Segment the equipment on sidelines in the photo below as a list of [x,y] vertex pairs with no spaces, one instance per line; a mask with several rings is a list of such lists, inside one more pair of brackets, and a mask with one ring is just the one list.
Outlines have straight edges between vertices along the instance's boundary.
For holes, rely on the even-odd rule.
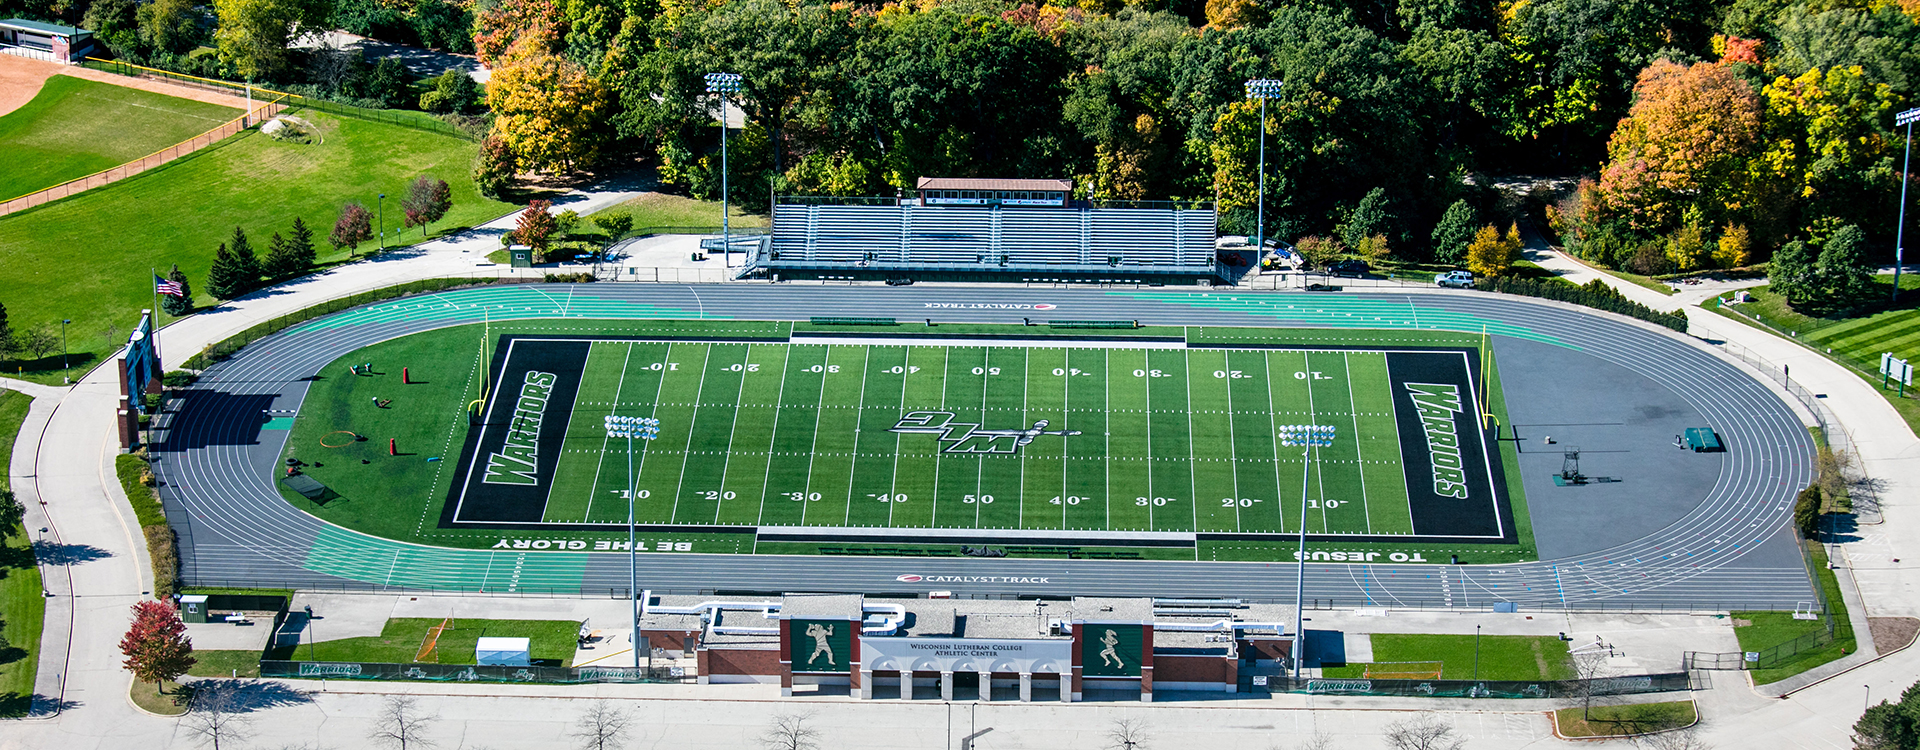
[[447,630],[452,629],[453,624],[450,615],[439,624],[428,629],[421,646],[413,660],[417,662],[425,662],[428,656],[433,655],[440,637]]
[[[342,430],[338,430],[322,436],[320,440],[321,447],[336,448],[342,448],[365,439],[352,431]],[[328,440],[337,435],[345,435],[349,438],[344,442],[333,443]]]
[[1573,447],[1563,451],[1563,464],[1562,471],[1554,477],[1554,483],[1558,486],[1575,486],[1587,484],[1590,479],[1581,473],[1579,464],[1580,452],[1579,447]]
[[389,455],[393,456],[397,455],[397,446],[396,439],[390,438],[389,443]]

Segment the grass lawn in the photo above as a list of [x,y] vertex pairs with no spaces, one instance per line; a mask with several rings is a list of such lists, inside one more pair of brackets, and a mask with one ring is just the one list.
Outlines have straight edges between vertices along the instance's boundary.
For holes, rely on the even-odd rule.
[[33,100],[0,118],[0,162],[10,166],[0,172],[0,200],[11,199],[131,161],[189,139],[240,116],[237,109],[57,74],[48,80]]
[[188,671],[189,675],[199,677],[218,677],[223,678],[235,676],[242,677],[258,677],[261,652],[252,650],[195,650],[194,655],[196,664]]
[[[1556,637],[1540,636],[1489,636],[1479,637],[1478,679],[1519,681],[1573,679],[1575,675],[1565,642]],[[1473,679],[1475,675],[1475,635],[1372,634],[1373,665],[1391,662],[1443,662],[1442,679]],[[1341,667],[1323,667],[1323,676],[1329,678],[1359,678],[1365,676],[1368,664],[1354,663]],[[1383,666],[1376,669],[1394,670],[1398,667]]]
[[1581,707],[1558,709],[1553,716],[1560,735],[1570,738],[1587,737],[1614,737],[1657,732],[1687,727],[1697,721],[1696,708],[1692,701],[1667,702],[1623,705],[1593,706],[1590,711]]
[[1742,651],[1763,651],[1762,661],[1750,673],[1756,685],[1777,682],[1838,659],[1854,651],[1856,643],[1835,575],[1827,566],[1827,557],[1823,545],[1810,545],[1817,582],[1823,588],[1839,627],[1834,640],[1826,644],[1775,658],[1768,650],[1802,639],[1808,644],[1816,634],[1824,631],[1825,625],[1821,620],[1796,620],[1787,612],[1741,611],[1729,613],[1732,618],[1748,621],[1746,625],[1736,625],[1735,632]]
[[[662,193],[646,193],[627,201],[596,212],[594,216],[625,214],[632,217],[634,229],[650,227],[719,227],[721,223],[721,204]],[[733,227],[770,227],[770,216],[743,213],[738,206],[733,206],[729,224]]]
[[[1822,317],[1793,309],[1783,297],[1764,285],[1744,289],[1753,297],[1753,301],[1723,307],[1711,299],[1701,303],[1705,308],[1750,325],[1757,319],[1774,332],[1797,340],[1852,368],[1868,381],[1878,386],[1881,381],[1877,375],[1881,353],[1886,352],[1910,361],[1920,361],[1920,308],[1915,307],[1920,299],[1912,290],[1920,289],[1920,275],[1902,275],[1902,300],[1894,309],[1854,318]],[[1882,393],[1916,433],[1920,435],[1920,394],[1910,388],[1903,399],[1895,389],[1883,389]],[[1875,277],[1876,295],[1883,296],[1891,292],[1891,277]]]
[[173,682],[163,682],[158,687],[153,683],[135,680],[130,688],[130,696],[134,703],[148,712],[167,716],[178,716],[187,713],[187,703],[191,694],[184,686]]
[[[435,234],[479,223],[511,210],[512,206],[478,196],[469,174],[478,145],[460,139],[387,124],[302,111],[324,135],[324,144],[308,145],[278,141],[251,131],[157,170],[36,209],[0,219],[0,303],[7,304],[15,332],[42,326],[58,334],[62,317],[74,320],[67,330],[75,371],[92,366],[124,340],[140,309],[154,304],[149,267],[164,272],[175,262],[188,274],[202,305],[214,302],[205,293],[205,279],[217,246],[228,239],[236,225],[244,227],[258,252],[263,254],[273,233],[287,231],[296,215],[314,229],[324,263],[345,259],[346,252],[335,253],[324,241],[344,203],[357,200],[376,210],[376,194],[387,193],[385,217],[390,239],[401,230],[399,199],[411,179],[424,174],[446,179],[452,187],[453,208],[434,228]],[[32,363],[9,362],[5,369],[39,370],[57,380],[61,354],[57,351]],[[401,232],[402,241],[419,242],[420,231]]]
[[[30,708],[44,617],[44,602],[40,572],[35,564],[29,535],[17,525],[0,545],[0,619],[5,620],[0,632],[0,688],[0,717],[24,716]],[[0,489],[8,489],[8,471],[15,440],[32,399],[21,393],[0,389]]]
[[[526,637],[531,639],[531,656],[538,666],[569,666],[576,650],[580,623],[576,621],[456,619],[452,628],[439,637],[434,655],[428,657],[428,663],[453,664],[474,664],[476,640],[481,637]],[[443,622],[436,618],[396,618],[387,620],[380,636],[341,639],[300,645],[286,657],[306,661],[353,661],[375,663],[412,663],[431,628]],[[324,632],[324,620],[318,620],[320,632]]]

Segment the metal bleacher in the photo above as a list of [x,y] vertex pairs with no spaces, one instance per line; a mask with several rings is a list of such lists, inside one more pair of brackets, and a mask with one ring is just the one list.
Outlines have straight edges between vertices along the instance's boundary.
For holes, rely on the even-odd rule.
[[897,205],[875,205],[869,200],[851,206],[821,201],[775,203],[772,239],[754,259],[755,267],[788,275],[847,275],[863,278],[993,276],[1136,279],[1141,278],[1208,280],[1216,275],[1214,247],[1216,215],[1212,207],[1100,207],[924,206],[904,201]]

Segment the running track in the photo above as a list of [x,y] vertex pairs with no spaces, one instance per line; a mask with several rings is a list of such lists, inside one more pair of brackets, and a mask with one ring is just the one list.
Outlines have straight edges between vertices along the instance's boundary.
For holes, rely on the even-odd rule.
[[[1682,396],[1721,431],[1742,436],[1711,493],[1691,512],[1656,534],[1611,548],[1555,560],[1490,566],[1309,564],[1306,596],[1325,606],[1486,607],[1499,600],[1531,609],[1701,610],[1787,609],[1814,598],[1803,566],[1763,567],[1741,557],[1783,531],[1795,491],[1810,479],[1811,437],[1776,394],[1697,342],[1635,323],[1513,297],[1475,293],[1328,294],[1139,290],[598,284],[480,287],[379,303],[316,320],[263,340],[207,371],[155,434],[162,496],[181,539],[184,576],[196,584],[359,589],[475,590],[565,596],[625,594],[628,574],[625,553],[459,550],[382,540],[333,526],[285,504],[273,485],[285,432],[260,431],[261,413],[287,417],[297,411],[309,376],[344,353],[389,338],[483,319],[719,318],[777,320],[823,315],[1018,323],[1023,319],[1137,319],[1149,324],[1445,329],[1525,338],[1577,349],[1665,383],[1686,372]],[[640,587],[663,592],[761,591],[952,592],[959,596],[1074,595],[1228,596],[1281,601],[1292,599],[1296,567],[1289,563],[1249,563],[705,555],[640,554]],[[903,582],[903,574],[958,578]]]

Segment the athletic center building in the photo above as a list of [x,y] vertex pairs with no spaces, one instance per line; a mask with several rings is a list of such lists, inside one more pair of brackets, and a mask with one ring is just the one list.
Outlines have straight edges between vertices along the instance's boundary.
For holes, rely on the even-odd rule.
[[1069,600],[868,599],[859,595],[792,594],[776,598],[654,597],[647,606],[640,632],[655,652],[677,651],[675,660],[696,672],[698,683],[779,683],[783,693],[844,691],[861,699],[1022,701],[1151,700],[1156,691],[1238,692],[1259,676],[1280,673],[1292,639],[1283,624],[1291,609],[1226,600],[1157,600],[1141,598],[1076,598]]
[[911,195],[861,198],[782,196],[774,199],[772,235],[755,252],[743,274],[780,279],[825,279],[948,281],[1133,282],[1210,285],[1225,278],[1215,256],[1217,215],[1212,203],[1156,201],[1092,201],[1072,199],[1073,181],[1057,179],[922,178]]

